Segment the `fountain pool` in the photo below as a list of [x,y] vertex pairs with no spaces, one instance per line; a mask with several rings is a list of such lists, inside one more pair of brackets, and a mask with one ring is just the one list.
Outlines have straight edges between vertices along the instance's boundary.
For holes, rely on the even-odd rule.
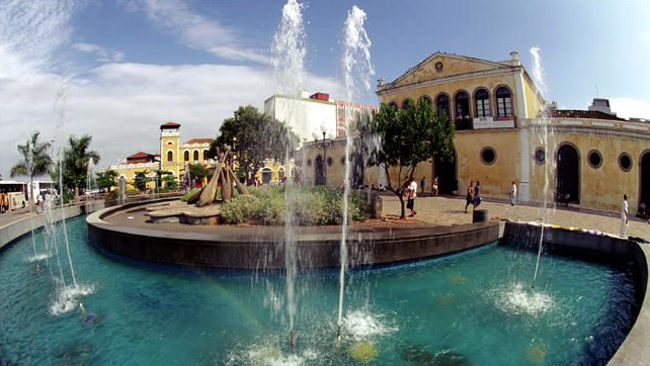
[[[483,365],[600,364],[609,360],[633,323],[634,278],[625,265],[608,265],[562,256],[544,256],[534,292],[529,287],[530,274],[535,262],[535,253],[495,244],[449,256],[372,269],[356,270],[349,272],[342,341],[339,345],[331,332],[337,321],[338,269],[303,272],[296,278],[296,291],[300,296],[295,321],[296,347],[291,354],[286,337],[285,285],[283,272],[261,273],[238,271],[212,271],[151,265],[143,262],[105,256],[93,249],[89,242],[84,218],[68,219],[69,240],[76,272],[83,274],[82,284],[92,286],[95,292],[83,298],[85,309],[98,317],[84,324],[77,310],[56,316],[48,311],[56,296],[55,285],[44,265],[37,269],[27,261],[32,253],[29,235],[0,251],[0,357],[12,364],[107,364],[346,365],[357,364],[390,365]],[[37,243],[43,234],[41,229],[36,234]]]

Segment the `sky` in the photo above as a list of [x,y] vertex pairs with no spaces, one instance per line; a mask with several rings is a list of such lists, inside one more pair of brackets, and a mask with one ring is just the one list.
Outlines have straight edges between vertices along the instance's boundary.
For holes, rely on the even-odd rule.
[[[159,124],[168,121],[180,122],[182,141],[195,137],[216,137],[219,124],[241,105],[250,104],[262,109],[264,100],[281,88],[274,81],[271,63],[271,43],[278,26],[284,1],[263,0],[120,0],[112,1],[0,0],[0,175],[9,180],[9,169],[19,158],[15,145],[25,142],[32,131],[40,131],[43,141],[54,141],[53,154],[70,134],[93,136],[92,148],[101,154],[100,168],[111,165],[138,151],[158,152]],[[376,77],[391,81],[437,50],[497,61],[509,59],[509,51],[517,50],[525,66],[530,70],[530,47],[540,47],[546,85],[545,98],[564,108],[586,109],[593,97],[608,97],[619,117],[650,117],[650,0],[558,0],[450,1],[416,0],[397,2],[392,0],[334,1],[302,1],[306,45],[304,90],[330,92],[334,98],[344,96],[341,66],[343,23],[353,4],[367,12],[365,27],[372,42],[371,55]],[[377,99],[371,89],[359,94],[359,100],[376,105]]]

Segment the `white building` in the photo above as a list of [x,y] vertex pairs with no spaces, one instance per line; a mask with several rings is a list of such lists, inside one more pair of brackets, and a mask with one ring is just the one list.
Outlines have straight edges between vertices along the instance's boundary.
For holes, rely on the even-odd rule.
[[301,142],[312,140],[318,135],[322,139],[322,131],[325,131],[328,137],[332,137],[336,136],[336,103],[329,99],[329,95],[322,93],[316,93],[309,97],[307,92],[302,92],[300,97],[280,95],[274,95],[267,99],[264,104],[264,113],[280,121],[285,123],[297,134]]
[[266,100],[264,106],[264,113],[286,124],[292,128],[293,132],[297,134],[301,142],[310,141],[323,138],[322,133],[325,132],[328,138],[345,137],[345,125],[357,119],[365,113],[370,113],[377,110],[377,106],[353,102],[331,100],[328,93],[315,93],[310,96],[307,92],[302,92],[300,97],[296,97],[280,95],[274,95]]

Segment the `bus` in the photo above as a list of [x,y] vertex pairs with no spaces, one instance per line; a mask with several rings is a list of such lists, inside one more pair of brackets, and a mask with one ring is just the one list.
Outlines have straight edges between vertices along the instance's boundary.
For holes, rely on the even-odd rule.
[[[54,182],[50,180],[40,180],[32,182],[34,198],[33,196],[32,201],[36,205],[38,202],[38,195],[42,195],[44,200],[46,194],[48,193],[54,196],[56,193]],[[29,195],[29,191],[27,191],[27,196]]]
[[27,199],[28,183],[23,182],[11,181],[0,181],[0,193],[7,193],[9,200],[9,210],[13,210],[26,207],[27,205]]

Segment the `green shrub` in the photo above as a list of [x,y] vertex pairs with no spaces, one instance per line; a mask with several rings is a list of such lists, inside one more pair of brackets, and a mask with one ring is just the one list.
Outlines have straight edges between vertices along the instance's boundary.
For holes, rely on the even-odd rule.
[[195,188],[186,192],[180,199],[183,202],[187,202],[191,196],[200,190],[200,188]]
[[[285,210],[285,191],[284,186],[274,186],[270,187],[249,187],[250,196],[244,196],[238,195],[228,202],[223,204],[221,208],[221,216],[226,223],[233,224],[247,222],[263,225],[283,225],[286,219]],[[343,191],[319,186],[299,187],[292,187],[289,199],[289,211],[292,215],[293,223],[300,225],[318,225],[341,224],[343,220]],[[354,192],[349,196],[348,221],[365,219],[368,215],[368,209],[366,199],[363,195]]]

